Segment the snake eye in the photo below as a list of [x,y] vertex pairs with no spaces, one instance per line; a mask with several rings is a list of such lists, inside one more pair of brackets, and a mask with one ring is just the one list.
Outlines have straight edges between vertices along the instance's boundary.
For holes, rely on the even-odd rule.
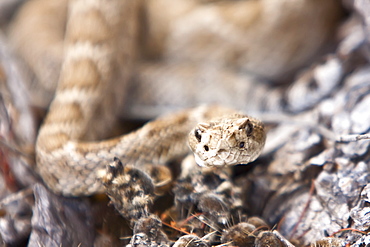
[[205,151],[209,151],[209,147],[206,145],[205,144],[204,149]]
[[251,136],[253,132],[254,128],[253,124],[249,123],[248,123],[245,128],[246,130],[246,132],[247,136]]
[[195,129],[194,134],[198,142],[201,142],[201,131],[199,129]]
[[245,142],[240,142],[239,145],[240,148],[244,148],[245,144]]

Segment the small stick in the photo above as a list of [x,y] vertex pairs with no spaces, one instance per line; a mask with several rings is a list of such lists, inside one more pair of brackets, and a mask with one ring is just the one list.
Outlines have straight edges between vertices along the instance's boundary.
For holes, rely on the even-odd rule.
[[336,138],[336,142],[340,143],[349,142],[355,142],[361,140],[366,140],[370,139],[370,134],[366,133],[368,134],[362,134],[356,135],[358,134],[341,135]]

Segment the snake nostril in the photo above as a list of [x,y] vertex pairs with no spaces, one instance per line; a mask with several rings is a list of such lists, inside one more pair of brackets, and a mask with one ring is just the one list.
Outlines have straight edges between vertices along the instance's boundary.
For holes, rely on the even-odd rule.
[[206,145],[204,145],[204,149],[205,151],[209,151],[209,147]]

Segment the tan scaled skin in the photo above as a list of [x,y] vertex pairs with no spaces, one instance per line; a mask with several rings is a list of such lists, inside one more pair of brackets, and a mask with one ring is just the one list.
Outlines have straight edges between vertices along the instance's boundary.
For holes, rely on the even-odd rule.
[[195,156],[195,159],[198,165],[206,167],[218,166],[219,167],[231,165],[246,164],[255,160],[261,154],[266,138],[266,132],[263,123],[256,119],[240,114],[234,114],[220,119],[212,120],[206,123],[199,123],[189,134],[189,145]]
[[[116,156],[125,162],[139,165],[148,161],[162,164],[170,159],[187,152],[186,138],[190,129],[198,123],[233,114],[233,110],[213,106],[190,109],[161,118],[146,125],[141,129],[128,135],[105,141],[100,141],[106,138],[120,108],[125,101],[127,85],[134,73],[145,74],[149,61],[160,59],[176,67],[177,63],[209,65],[216,63],[218,67],[226,67],[237,76],[240,72],[253,74],[265,78],[278,79],[308,61],[327,39],[340,16],[339,6],[335,0],[260,0],[238,1],[154,0],[145,1],[117,0],[30,0],[20,10],[10,30],[10,36],[12,43],[30,69],[43,90],[33,91],[49,94],[44,97],[35,97],[34,104],[45,106],[52,100],[47,117],[40,129],[36,145],[37,167],[46,184],[54,191],[66,195],[89,195],[102,190],[101,184],[97,179],[97,172]],[[263,130],[259,123],[251,119],[254,126],[253,139],[245,141],[248,153],[236,156],[244,157],[239,161],[227,158],[233,164],[250,162],[259,154],[264,142]],[[175,69],[181,78],[189,75]],[[237,122],[245,121],[244,115],[241,119],[230,119]],[[203,88],[196,88],[201,94]],[[203,73],[211,73],[206,68]],[[185,71],[190,74],[193,68]],[[224,164],[217,161],[214,165]],[[55,96],[50,96],[55,89]]]

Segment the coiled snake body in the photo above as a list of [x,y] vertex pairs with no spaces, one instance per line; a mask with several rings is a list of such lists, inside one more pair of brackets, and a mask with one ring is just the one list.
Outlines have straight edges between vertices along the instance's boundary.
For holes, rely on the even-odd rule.
[[[222,151],[221,157],[232,165],[239,163],[247,163],[255,159],[261,151],[265,140],[263,125],[258,120],[241,115],[236,118],[235,112],[225,108],[208,106],[188,110],[161,118],[149,123],[139,130],[125,136],[105,141],[90,141],[104,137],[106,131],[110,129],[122,91],[118,90],[127,79],[128,70],[131,65],[130,47],[135,45],[126,37],[134,34],[134,23],[123,22],[121,16],[130,14],[130,10],[137,7],[135,1],[71,1],[70,10],[65,37],[66,50],[56,94],[52,102],[47,116],[39,132],[36,145],[37,167],[46,184],[54,191],[66,195],[88,195],[102,190],[101,182],[97,179],[97,172],[115,157],[119,157],[126,163],[137,165],[146,162],[162,164],[171,159],[187,152],[186,137],[195,124],[222,116],[235,114],[228,122],[204,124],[191,133],[209,155],[198,155],[197,161],[206,156],[207,162],[202,165],[212,165],[211,158],[217,156],[217,149]],[[212,133],[211,126],[216,128],[215,136]],[[225,138],[225,143],[215,138]],[[227,164],[216,162],[216,166]]]
[[[158,20],[147,34],[151,39],[145,40],[146,49],[138,50],[139,18],[143,5],[143,1],[117,0],[29,0],[19,14],[19,21],[15,20],[12,41],[39,79],[50,92],[58,76],[58,84],[55,95],[38,136],[36,146],[37,167],[46,184],[54,191],[66,195],[87,195],[103,190],[97,176],[98,171],[116,156],[126,164],[139,165],[147,162],[162,164],[189,151],[186,139],[190,130],[189,143],[199,165],[208,166],[220,166],[247,163],[255,159],[261,151],[265,140],[265,131],[261,122],[226,108],[211,106],[203,106],[163,117],[149,123],[137,131],[124,136],[104,141],[115,122],[115,117],[126,100],[127,85],[140,51],[147,49],[150,57],[155,57],[167,42],[163,41],[169,29],[165,18],[173,19],[181,28],[165,41],[172,42],[166,55],[171,63],[188,58],[189,54],[195,55],[188,60],[200,62],[199,72],[211,63],[219,67],[230,67],[233,75],[219,78],[234,78],[240,75],[238,71],[253,71],[257,74],[269,78],[282,75],[299,66],[318,50],[327,37],[332,26],[338,19],[338,4],[335,0],[319,1],[270,0],[248,1],[146,1],[150,9],[147,14]],[[202,24],[194,30],[180,20],[186,13],[190,13],[184,20],[201,20]],[[166,16],[162,16],[162,5],[172,5]],[[58,58],[62,49],[64,53],[60,74]],[[208,25],[210,30],[203,30],[201,25]],[[214,69],[204,73],[208,75],[218,70]],[[226,42],[231,33],[236,36]],[[33,31],[39,25],[42,31]],[[238,80],[245,82],[242,74]],[[203,13],[207,13],[207,18],[203,18]],[[220,24],[220,29],[212,24]],[[44,49],[53,43],[52,48]],[[310,13],[302,16],[301,12]],[[280,42],[275,42],[277,36]]]

